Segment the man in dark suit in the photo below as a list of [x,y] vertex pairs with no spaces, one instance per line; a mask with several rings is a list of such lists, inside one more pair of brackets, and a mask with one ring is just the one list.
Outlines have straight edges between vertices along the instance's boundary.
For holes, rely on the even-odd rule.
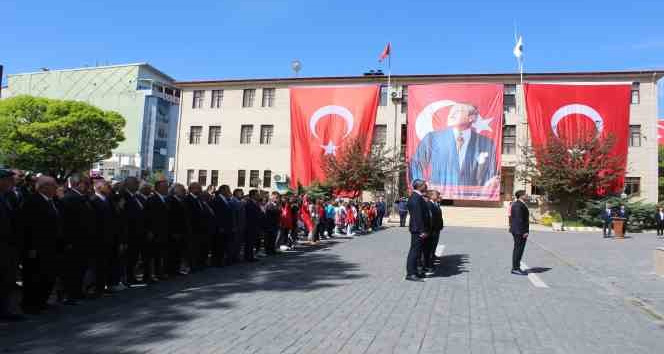
[[96,235],[95,224],[95,211],[90,201],[91,187],[91,180],[86,176],[79,174],[74,174],[69,179],[70,188],[65,193],[62,203],[64,214],[64,227],[67,246],[65,250],[65,257],[67,261],[67,267],[64,278],[65,291],[69,297],[68,301],[72,303],[84,297],[82,290],[84,275],[88,267],[89,257],[94,245],[92,241]]
[[376,218],[375,225],[374,225],[376,229],[382,227],[383,221],[383,219],[385,216],[387,208],[384,199],[385,198],[381,196],[376,204],[376,209],[377,213]]
[[166,278],[164,266],[167,254],[167,246],[170,235],[169,232],[169,207],[166,199],[166,195],[168,191],[168,182],[164,180],[160,180],[155,183],[154,192],[148,199],[145,205],[145,223],[148,243],[147,248],[150,254],[146,258],[146,268],[144,277],[147,282],[154,282],[157,277]]
[[440,233],[443,227],[443,223],[442,212],[439,203],[440,192],[433,190],[428,192],[429,198],[429,206],[431,210],[431,236],[426,239],[424,245],[424,264],[426,275],[433,275],[433,269],[434,253],[439,241]]
[[12,291],[16,285],[16,276],[18,264],[17,233],[16,211],[6,196],[13,194],[14,178],[14,172],[4,169],[0,169],[0,320],[17,321],[23,318],[19,315],[11,313],[10,308],[10,300]]
[[601,214],[601,218],[603,221],[603,235],[606,239],[606,237],[611,237],[612,223],[613,213],[609,204],[607,203],[605,208],[602,212]]
[[[279,204],[280,196],[279,192],[273,191],[268,202],[265,207],[265,221],[264,225],[265,237],[265,246],[266,254],[271,255],[276,254],[276,243],[279,230],[281,213],[281,209]],[[330,238],[333,232],[329,232]]]
[[[145,272],[146,248],[145,209],[146,199],[143,199],[138,192],[140,185],[139,180],[135,177],[127,177],[124,182],[124,187],[121,192],[122,196],[125,201],[125,207],[127,238],[127,257],[126,278],[128,285],[137,284],[136,269],[140,256],[143,262],[143,269]],[[146,280],[144,275],[142,281]]]
[[424,278],[424,274],[418,272],[417,266],[418,260],[422,253],[422,246],[425,241],[431,234],[431,212],[429,206],[423,197],[423,193],[425,193],[427,188],[426,183],[422,180],[417,179],[413,181],[413,191],[408,201],[408,211],[410,214],[409,230],[411,235],[411,243],[407,261],[407,273],[406,280],[413,281],[422,281],[421,278]]
[[168,217],[170,237],[168,244],[168,257],[167,270],[169,275],[176,276],[180,275],[180,269],[183,258],[187,251],[186,248],[190,239],[191,231],[190,215],[184,200],[186,196],[186,188],[181,184],[177,183],[172,186],[170,195],[167,199],[169,206],[169,219]]
[[208,232],[208,211],[201,198],[203,192],[202,187],[198,182],[194,182],[189,185],[189,192],[184,199],[186,205],[186,209],[189,214],[189,220],[191,228],[191,232],[187,247],[187,260],[191,272],[195,272],[201,269],[205,264],[208,252],[208,243],[209,239]]
[[518,275],[527,275],[527,272],[521,270],[520,264],[524,251],[527,239],[529,235],[529,210],[525,203],[527,197],[524,190],[520,190],[515,193],[516,201],[512,203],[510,215],[510,232],[513,234],[514,246],[512,258],[512,268],[511,273]]
[[623,233],[625,236],[626,232],[626,229],[629,217],[629,212],[624,204],[621,204],[615,216],[618,217],[626,219],[623,225]]
[[264,225],[264,214],[259,205],[260,199],[260,194],[258,190],[254,189],[249,192],[247,200],[245,201],[244,214],[244,227],[242,227],[244,234],[244,260],[248,262],[254,262],[258,260],[255,257],[255,247],[262,225]]
[[97,297],[103,296],[104,292],[112,293],[113,279],[113,264],[116,253],[117,234],[116,229],[118,220],[116,216],[116,212],[111,200],[112,192],[111,186],[109,182],[99,179],[94,182],[94,194],[91,199],[92,206],[95,212],[95,238],[92,252],[95,259],[95,285]]
[[230,199],[230,204],[232,212],[233,222],[233,229],[231,233],[231,236],[226,244],[227,260],[229,264],[231,264],[239,261],[240,251],[244,236],[245,216],[244,211],[245,213],[244,193],[242,189],[237,188],[233,191],[233,195]]
[[402,198],[397,204],[398,211],[400,220],[400,227],[405,227],[408,213],[408,203],[406,198]]
[[231,193],[229,185],[223,185],[219,187],[216,195],[212,201],[212,205],[217,223],[217,232],[211,240],[212,265],[216,267],[222,267],[225,263],[225,255],[228,251],[230,245],[232,241],[234,228],[234,221],[233,208],[231,204]]
[[660,236],[664,235],[664,207],[659,206],[657,212],[655,216],[657,231],[657,235]]
[[36,193],[30,195],[23,205],[21,212],[21,223],[23,230],[23,234],[25,251],[23,265],[23,278],[24,296],[23,305],[25,313],[37,313],[47,308],[47,301],[54,286],[57,269],[57,256],[62,244],[62,211],[55,201],[57,186],[55,179],[48,176],[37,177],[35,188]]

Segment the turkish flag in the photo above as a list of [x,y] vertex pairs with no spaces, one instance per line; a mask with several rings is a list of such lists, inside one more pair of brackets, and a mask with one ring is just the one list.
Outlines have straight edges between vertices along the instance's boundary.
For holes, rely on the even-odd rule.
[[664,145],[664,120],[660,119],[658,122],[658,134],[657,132],[658,140],[658,145],[660,146]]
[[[572,144],[580,139],[590,137],[597,134],[601,140],[612,135],[615,139],[614,147],[610,155],[624,158],[625,167],[628,148],[630,96],[631,84],[595,84],[581,85],[557,84],[525,84],[526,107],[532,143],[535,148],[546,147],[550,138],[560,139],[567,144]],[[622,190],[625,176],[620,176],[615,184],[614,193]]]
[[409,85],[408,93],[407,156],[410,180],[422,179],[427,181],[430,188],[439,191],[443,199],[466,200],[500,200],[501,146],[503,119],[503,85],[487,83],[451,83],[444,84]]
[[375,85],[359,85],[355,86],[299,87],[290,87],[291,107],[291,187],[296,188],[298,183],[304,186],[308,186],[314,181],[325,181],[325,174],[323,169],[324,155],[335,155],[343,147],[345,143],[359,137],[364,137],[365,151],[370,151],[379,97],[379,87]]

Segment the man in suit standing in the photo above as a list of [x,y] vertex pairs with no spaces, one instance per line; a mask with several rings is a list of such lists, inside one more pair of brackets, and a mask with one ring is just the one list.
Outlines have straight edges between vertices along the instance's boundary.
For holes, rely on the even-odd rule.
[[55,284],[58,248],[62,243],[62,211],[55,201],[57,186],[55,179],[48,176],[42,176],[37,178],[35,186],[35,193],[29,196],[23,206],[21,213],[25,251],[23,264],[24,308],[25,313],[37,313],[47,308],[47,301]]
[[16,214],[13,206],[6,196],[13,194],[12,189],[14,185],[14,172],[4,169],[0,169],[0,320],[16,321],[22,319],[21,315],[12,314],[10,310],[10,300],[12,291],[16,285],[16,276],[18,264],[17,235]]
[[426,275],[433,275],[433,264],[435,251],[439,241],[440,233],[443,228],[443,223],[442,212],[439,203],[440,192],[433,190],[428,192],[429,198],[429,206],[431,210],[431,237],[428,237],[425,242],[424,255],[424,264]]
[[657,235],[660,236],[664,235],[664,207],[659,206],[655,217],[657,229]]
[[230,197],[231,214],[233,218],[233,228],[231,232],[231,236],[226,244],[227,260],[230,265],[239,261],[240,251],[244,236],[245,216],[244,212],[245,207],[244,198],[244,193],[242,189],[236,188],[233,192],[231,199]]
[[626,228],[629,216],[629,213],[624,204],[621,204],[618,211],[617,210],[616,216],[625,219],[625,221],[623,225],[623,235],[626,235]]
[[408,211],[410,214],[409,230],[411,235],[411,243],[407,261],[407,273],[406,280],[411,281],[422,281],[425,275],[418,272],[417,266],[418,260],[422,253],[422,247],[424,242],[431,234],[431,213],[430,208],[423,196],[427,188],[426,183],[422,180],[416,179],[413,183],[413,191],[408,201]]
[[[146,200],[140,197],[138,192],[140,185],[139,180],[135,177],[127,177],[124,182],[124,188],[121,193],[125,201],[125,206],[127,226],[127,257],[126,278],[129,285],[137,284],[136,269],[140,257],[143,262],[143,268],[145,271],[146,249],[145,208],[145,204]],[[146,280],[144,275],[142,281]]]
[[217,225],[217,231],[211,240],[212,265],[216,267],[222,267],[225,263],[225,254],[229,251],[233,236],[234,224],[234,220],[233,209],[231,203],[231,193],[229,185],[221,185],[218,190],[212,202],[212,206],[214,211]]
[[377,213],[375,225],[375,229],[381,228],[383,223],[383,219],[385,216],[387,207],[383,197],[381,196],[376,204],[376,209]]
[[[271,255],[276,254],[276,248],[277,236],[279,232],[281,209],[279,204],[280,196],[279,192],[273,191],[268,202],[265,207],[265,225],[264,225],[266,237],[265,238],[265,244],[266,254]],[[329,236],[331,237],[332,233],[330,231]]]
[[113,263],[117,252],[116,247],[117,236],[116,231],[117,216],[111,200],[112,192],[111,186],[109,182],[100,179],[95,181],[94,186],[94,194],[90,200],[95,212],[95,241],[92,252],[95,258],[95,267],[96,279],[95,284],[97,297],[103,296],[104,292],[112,293],[113,279]]
[[89,257],[94,245],[92,241],[96,235],[95,224],[95,212],[90,200],[90,196],[92,187],[90,178],[80,174],[74,174],[69,179],[70,188],[65,193],[62,203],[64,215],[64,227],[67,246],[65,250],[67,262],[64,279],[65,290],[69,298],[68,302],[72,303],[84,297],[82,290],[83,278],[88,267]]
[[191,225],[189,217],[190,215],[184,200],[186,193],[186,189],[182,184],[176,183],[171,187],[171,194],[167,199],[169,206],[169,218],[168,216],[170,238],[168,242],[168,257],[167,270],[169,275],[174,276],[180,275],[180,269],[183,257],[186,253],[186,249],[191,232]]
[[606,239],[606,237],[611,237],[612,223],[613,213],[611,209],[609,204],[607,203],[605,208],[606,209],[602,211],[601,217],[603,221],[603,235]]
[[202,187],[198,182],[194,182],[189,185],[189,192],[184,199],[186,205],[186,209],[189,214],[189,220],[191,227],[191,233],[188,244],[187,260],[191,272],[195,272],[201,269],[205,264],[207,256],[207,246],[208,228],[207,211],[206,207],[201,199],[202,192]]
[[400,227],[405,227],[406,225],[406,221],[408,213],[408,203],[406,199],[407,198],[402,198],[398,203],[398,211],[400,219]]
[[165,266],[167,255],[167,246],[170,235],[169,232],[169,207],[166,199],[166,195],[168,191],[168,183],[165,179],[155,182],[154,191],[145,204],[145,224],[147,232],[148,248],[150,253],[146,261],[146,269],[144,277],[149,282],[154,282],[159,277],[166,278],[164,266]]
[[529,233],[529,210],[525,203],[527,196],[525,190],[518,190],[515,194],[517,200],[512,203],[510,215],[510,232],[513,234],[514,246],[512,258],[512,268],[511,273],[517,275],[527,275],[527,272],[521,270],[520,265]]
[[256,262],[255,253],[255,245],[261,231],[261,227],[264,223],[264,215],[259,205],[260,195],[258,190],[252,189],[249,193],[248,198],[245,203],[244,210],[244,214],[245,220],[243,229],[244,233],[244,260],[248,262]]

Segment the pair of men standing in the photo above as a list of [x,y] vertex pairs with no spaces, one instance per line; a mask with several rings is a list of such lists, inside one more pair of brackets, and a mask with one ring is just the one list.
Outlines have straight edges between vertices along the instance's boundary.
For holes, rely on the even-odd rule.
[[[430,199],[426,194],[427,186],[424,181],[418,179],[413,182],[413,192],[410,197],[407,204],[408,211],[410,218],[409,230],[411,234],[411,244],[407,260],[407,273],[406,280],[411,281],[421,281],[427,274],[432,275],[434,254],[438,243],[440,232],[443,227],[442,213],[438,201],[439,195],[437,191],[432,191]],[[422,260],[424,273],[418,270],[418,260]]]

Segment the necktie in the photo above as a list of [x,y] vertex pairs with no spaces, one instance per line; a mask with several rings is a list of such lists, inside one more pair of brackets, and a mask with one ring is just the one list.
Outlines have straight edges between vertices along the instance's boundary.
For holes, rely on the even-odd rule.
[[138,197],[134,196],[134,198],[139,207],[139,209],[143,210],[144,209],[143,205]]
[[464,139],[462,135],[460,135],[456,138],[456,142],[457,152],[459,155],[461,152],[462,147],[464,143]]
[[50,206],[51,206],[54,211],[56,215],[59,214],[58,210],[53,200],[54,199],[49,199],[48,201]]

